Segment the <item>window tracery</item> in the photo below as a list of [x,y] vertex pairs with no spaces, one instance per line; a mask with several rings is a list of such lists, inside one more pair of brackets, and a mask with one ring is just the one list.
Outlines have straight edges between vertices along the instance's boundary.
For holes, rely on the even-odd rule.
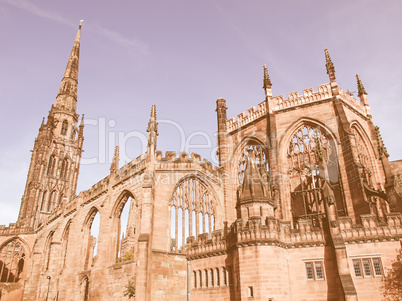
[[241,185],[243,183],[245,167],[246,167],[247,156],[247,150],[252,148],[255,158],[255,162],[264,180],[268,184],[269,177],[269,173],[268,156],[265,147],[261,145],[257,144],[248,144],[243,150],[241,154],[239,159],[237,173],[238,181],[238,185]]
[[20,276],[23,271],[25,260],[25,251],[22,243],[16,239],[14,239],[2,247],[0,251],[0,282],[19,282]]
[[[306,219],[311,220],[313,226],[319,226],[319,218],[324,215],[325,211],[322,201],[322,183],[321,178],[326,178],[333,185],[337,203],[338,210],[338,214],[345,215],[345,206],[339,182],[339,175],[337,158],[335,148],[334,141],[329,138],[322,128],[310,125],[301,125],[295,132],[288,146],[288,172],[290,179],[292,213],[296,227],[299,220]],[[321,169],[320,161],[326,161],[326,166],[325,171]]]
[[68,127],[68,123],[67,120],[64,120],[62,124],[61,131],[61,135],[66,136],[67,134]]
[[198,236],[199,234],[206,233],[211,234],[215,226],[215,204],[216,202],[213,195],[208,191],[207,187],[195,178],[188,178],[180,183],[175,190],[172,197],[170,207],[171,205],[171,251],[183,251],[187,238],[191,236]]

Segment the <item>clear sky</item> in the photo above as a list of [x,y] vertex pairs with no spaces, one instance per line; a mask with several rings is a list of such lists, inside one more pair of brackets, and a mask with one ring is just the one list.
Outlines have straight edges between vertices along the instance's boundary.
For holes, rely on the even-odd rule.
[[402,123],[402,100],[400,94],[402,78],[402,0],[381,0],[328,1],[322,0],[266,1],[189,1],[108,1],[0,0],[0,92],[2,137],[0,148],[0,225],[16,221],[28,171],[32,147],[42,120],[55,100],[80,19],[84,19],[82,30],[77,112],[86,116],[84,151],[77,191],[89,188],[109,173],[110,161],[115,143],[121,144],[121,166],[142,153],[151,106],[156,103],[159,122],[158,150],[166,150],[196,152],[215,163],[216,99],[223,96],[227,101],[229,119],[264,100],[262,85],[262,65],[267,64],[273,87],[273,95],[279,95],[312,87],[329,82],[325,67],[324,48],[328,48],[335,67],[338,84],[345,90],[357,91],[355,74],[359,73],[367,91],[375,123],[380,129],[391,160],[402,159],[402,140],[399,133]]

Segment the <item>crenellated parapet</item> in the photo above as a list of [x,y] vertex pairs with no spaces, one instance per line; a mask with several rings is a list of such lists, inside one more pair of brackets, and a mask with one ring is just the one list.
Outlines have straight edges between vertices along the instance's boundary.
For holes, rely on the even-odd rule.
[[371,214],[361,215],[362,224],[353,224],[351,217],[343,217],[339,218],[339,227],[340,227],[342,236],[346,243],[354,243],[372,241],[379,241],[400,239],[402,236],[402,215],[399,213],[388,213],[386,216],[386,222],[379,222],[375,214]]
[[33,233],[34,231],[33,227],[23,226],[17,226],[17,224],[15,223],[10,223],[8,227],[5,225],[0,225],[0,235],[11,235],[24,234]]
[[179,170],[194,169],[199,170],[206,173],[217,181],[220,173],[220,169],[216,166],[206,159],[202,159],[200,155],[196,153],[192,152],[190,156],[187,152],[181,152],[177,155],[175,151],[166,151],[165,156],[164,157],[161,151],[156,151],[156,161],[155,170],[163,171],[164,170],[172,170],[176,169]]
[[247,110],[247,112],[243,112],[237,115],[237,119],[235,116],[231,119],[227,120],[227,128],[228,132],[231,132],[260,118],[266,115],[267,111],[266,102],[264,101],[260,103],[259,103],[257,108],[253,107]]

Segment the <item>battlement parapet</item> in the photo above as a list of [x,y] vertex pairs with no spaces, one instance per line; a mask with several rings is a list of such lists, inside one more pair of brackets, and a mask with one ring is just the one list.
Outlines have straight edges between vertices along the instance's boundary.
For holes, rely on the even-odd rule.
[[156,151],[156,157],[158,164],[156,169],[165,169],[184,168],[182,167],[188,168],[192,168],[190,164],[195,164],[215,174],[220,170],[217,166],[213,166],[213,164],[205,158],[203,159],[199,154],[192,152],[190,157],[187,152],[180,152],[178,156],[175,151],[166,151],[164,158],[161,151]]
[[136,159],[130,162],[121,168],[116,172],[114,180],[116,185],[127,180],[128,179],[146,168],[146,163],[145,156],[141,156]]
[[33,233],[34,231],[35,230],[31,227],[25,226],[17,226],[17,224],[15,223],[10,223],[8,227],[5,225],[0,225],[0,235],[13,235],[22,234]]
[[259,103],[257,108],[253,107],[247,110],[247,112],[244,112],[237,115],[237,120],[235,116],[231,119],[227,120],[227,130],[230,132],[235,130],[245,125],[250,123],[259,118],[265,115],[266,115],[267,111],[266,102],[264,101],[260,103]]
[[379,222],[375,214],[371,214],[361,215],[361,225],[353,225],[351,218],[345,217],[339,218],[339,224],[341,231],[342,236],[345,241],[349,243],[353,242],[366,241],[390,240],[395,239],[402,237],[402,215],[399,213],[387,213],[386,216],[386,222]]
[[313,88],[303,89],[303,95],[299,95],[299,91],[288,93],[288,97],[286,100],[283,95],[272,97],[269,101],[272,105],[274,111],[277,111],[309,103],[326,99],[332,97],[332,92],[330,84],[325,84],[318,86],[318,91],[314,92]]
[[87,190],[80,193],[79,195],[83,200],[84,204],[85,204],[99,197],[104,194],[108,191],[109,180],[109,176],[108,176],[92,186],[91,188]]

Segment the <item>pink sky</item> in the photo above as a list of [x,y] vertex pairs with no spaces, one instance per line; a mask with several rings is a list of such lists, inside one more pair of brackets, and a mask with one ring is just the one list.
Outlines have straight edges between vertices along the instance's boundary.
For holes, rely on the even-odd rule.
[[402,159],[402,142],[397,132],[402,125],[400,88],[402,80],[402,17],[402,2],[398,0],[372,1],[368,0],[340,1],[178,1],[46,1],[0,0],[0,99],[2,106],[0,122],[3,129],[0,151],[0,225],[16,221],[28,170],[32,148],[42,120],[55,100],[80,19],[85,19],[82,30],[77,112],[85,115],[88,123],[84,132],[85,137],[83,158],[100,162],[82,164],[78,187],[78,191],[88,188],[109,174],[109,153],[117,141],[125,141],[121,156],[129,160],[140,155],[152,104],[156,104],[159,123],[158,149],[180,151],[181,139],[189,144],[212,144],[204,147],[191,147],[189,151],[198,153],[215,163],[214,155],[216,123],[215,100],[221,96],[227,100],[228,114],[231,118],[264,100],[262,85],[262,65],[267,64],[275,95],[298,91],[329,82],[325,69],[324,48],[328,48],[335,66],[338,83],[344,90],[357,91],[355,74],[359,73],[366,89],[374,118],[374,123],[379,126],[391,160]]

